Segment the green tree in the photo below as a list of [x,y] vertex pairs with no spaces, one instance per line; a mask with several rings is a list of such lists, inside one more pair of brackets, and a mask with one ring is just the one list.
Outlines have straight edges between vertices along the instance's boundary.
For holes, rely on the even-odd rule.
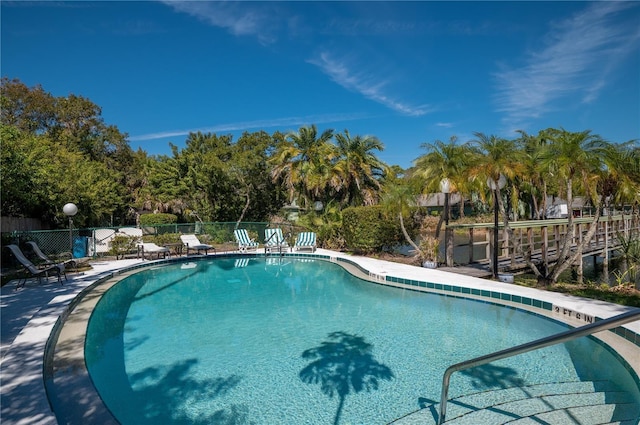
[[[93,219],[99,222],[125,216],[129,203],[124,194],[128,188],[131,177],[138,172],[134,167],[133,154],[124,135],[116,127],[104,124],[99,107],[81,96],[54,97],[39,86],[29,88],[18,80],[3,78],[0,85],[1,123],[18,130],[17,137],[2,147],[9,150],[3,159],[6,163],[18,161],[27,157],[30,164],[42,164],[42,168],[33,173],[31,178],[25,180],[20,174],[25,172],[12,168],[2,176],[8,181],[23,180],[27,186],[39,179],[32,192],[37,193],[28,200],[21,197],[7,185],[5,191],[8,198],[3,199],[4,211],[11,214],[28,214],[33,217],[40,217],[55,225],[58,221],[57,213],[52,210],[52,188],[61,188],[60,182],[68,180],[68,176],[73,176],[78,180],[69,180],[71,184],[80,181],[91,182],[92,186],[83,191],[89,204],[94,204],[96,210],[86,218],[88,224],[94,224]],[[115,180],[117,189],[104,195],[101,200],[94,199],[90,192],[92,188],[111,187]],[[66,173],[61,174],[57,167],[69,167]],[[20,202],[28,201],[24,207],[17,207]],[[103,205],[104,201],[114,202],[111,206]],[[44,157],[49,158],[48,162],[39,162]],[[43,150],[51,148],[51,153]]]
[[282,182],[289,195],[289,203],[297,199],[302,207],[310,206],[315,200],[323,200],[325,191],[333,177],[332,168],[332,163],[336,156],[335,146],[330,143],[334,131],[330,129],[326,130],[319,135],[315,125],[300,127],[299,132],[290,132],[285,139],[278,144],[270,162],[272,169],[271,175],[274,180]]
[[171,213],[181,215],[186,213],[189,194],[189,190],[184,179],[181,178],[178,161],[174,157],[162,156],[151,158],[144,155],[137,158],[140,171],[138,175],[142,179],[135,183],[135,188],[133,192],[133,207],[138,214],[144,211],[150,211],[156,213]]
[[0,138],[2,142],[2,148],[0,152],[0,167],[2,171],[2,176],[0,180],[1,206],[3,215],[22,217],[39,217],[41,214],[40,210],[41,200],[34,189],[36,184],[34,179],[38,172],[38,165],[34,158],[34,152],[38,145],[38,136],[26,134],[14,126],[10,125],[0,124]]
[[542,219],[546,210],[547,188],[548,181],[553,181],[546,172],[541,159],[548,144],[546,138],[541,134],[535,135],[530,135],[523,131],[519,131],[520,135],[519,142],[523,149],[523,173],[515,178],[519,185],[520,193],[528,198],[522,199],[525,203],[530,204],[530,216],[538,219]]
[[[518,198],[518,188],[515,184],[517,177],[523,174],[524,170],[523,161],[523,152],[518,141],[510,140],[491,135],[486,135],[482,133],[474,133],[476,138],[471,143],[473,151],[470,167],[470,178],[476,182],[476,188],[480,188],[484,191],[489,190],[485,183],[489,178],[498,183],[500,175],[504,175],[510,185],[507,189],[511,195],[510,206],[517,206]],[[508,226],[508,216],[501,198],[493,191],[492,195],[501,212],[506,226]]]
[[605,195],[611,196],[611,203],[623,210],[626,205],[633,205],[638,202],[640,195],[640,150],[635,147],[635,141],[631,141],[623,144],[608,144],[603,160],[607,173]]
[[417,184],[417,180],[408,180],[402,183],[392,183],[385,186],[382,198],[381,205],[386,213],[397,218],[399,222],[402,233],[405,239],[414,250],[416,254],[419,258],[425,258],[429,255],[422,251],[421,247],[415,242],[409,233],[405,224],[405,217],[409,217],[411,213],[411,207],[415,207],[417,195],[421,192]]
[[378,203],[378,197],[381,186],[380,180],[384,175],[388,166],[377,158],[374,151],[382,151],[385,147],[375,136],[363,136],[357,135],[352,138],[347,129],[342,133],[335,134],[335,139],[337,143],[337,159],[335,165],[338,179],[332,185],[334,190],[336,190],[343,205],[355,206],[360,205],[372,205]]
[[[260,221],[279,210],[285,202],[281,187],[274,182],[271,178],[267,163],[270,154],[275,147],[274,138],[262,131],[253,133],[245,132],[238,140],[234,146],[232,159],[229,164],[229,175],[235,182],[233,186],[242,206],[241,211],[236,220],[237,224],[246,219],[253,221]],[[278,133],[275,137],[282,138]]]
[[185,148],[179,151],[174,146],[174,154],[179,176],[184,182],[188,191],[187,207],[190,212],[205,221],[233,221],[239,215],[234,202],[234,193],[233,182],[227,172],[227,162],[232,158],[232,139],[231,135],[219,136],[215,134],[198,132],[189,134]]
[[[460,215],[464,217],[464,203],[465,195],[470,195],[472,188],[469,179],[469,175],[470,159],[472,158],[470,146],[466,144],[461,145],[457,143],[457,138],[453,135],[447,144],[439,140],[431,144],[422,144],[421,147],[427,149],[427,153],[422,155],[415,160],[415,172],[424,182],[423,192],[430,193],[435,193],[440,192],[440,184],[443,179],[448,179],[451,185],[451,193],[458,193],[460,196]],[[435,233],[437,239],[439,237],[444,216],[441,215]],[[450,215],[450,211],[446,213]]]
[[563,129],[549,129],[544,131],[544,135],[551,142],[541,158],[541,162],[549,174],[553,175],[560,182],[560,186],[567,201],[567,207],[569,212],[567,222],[568,228],[572,228],[573,220],[572,208],[574,197],[574,187],[580,187],[596,208],[596,213],[582,241],[573,253],[571,250],[573,236],[568,232],[562,237],[556,263],[550,268],[545,264],[542,270],[530,261],[530,254],[525,256],[531,268],[541,284],[546,285],[556,283],[560,274],[574,264],[581,255],[583,250],[595,234],[605,196],[603,192],[604,165],[603,160],[609,147],[608,143],[589,131],[575,132],[569,132]]
[[4,76],[0,81],[0,121],[6,125],[12,126],[24,132],[32,134],[42,134],[52,125],[55,120],[55,98],[49,93],[44,90],[40,85],[30,88],[17,79],[11,80]]

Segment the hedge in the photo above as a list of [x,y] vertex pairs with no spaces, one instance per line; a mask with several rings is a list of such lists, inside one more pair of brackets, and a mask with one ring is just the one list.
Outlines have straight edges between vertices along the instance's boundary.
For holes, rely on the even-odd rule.
[[144,214],[140,216],[140,226],[151,225],[155,225],[172,224],[177,223],[177,216],[173,214],[163,213],[156,213],[152,214]]
[[351,207],[343,210],[342,223],[343,233],[348,249],[358,252],[362,252],[366,253],[377,252],[396,246],[404,242],[404,238],[398,220],[387,216],[384,212],[383,208],[379,206],[370,206],[366,207]]

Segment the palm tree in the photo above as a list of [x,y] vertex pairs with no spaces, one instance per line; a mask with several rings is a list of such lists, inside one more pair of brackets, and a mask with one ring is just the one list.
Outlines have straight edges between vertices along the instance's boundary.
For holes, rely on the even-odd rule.
[[[524,173],[522,150],[519,142],[498,137],[494,135],[488,136],[482,133],[473,133],[477,137],[471,143],[474,154],[470,166],[470,178],[477,181],[480,187],[489,178],[496,182],[499,181],[501,173],[512,185],[510,189],[512,196],[511,200],[517,202],[518,189],[514,184],[516,178]],[[506,225],[508,223],[508,219],[505,208],[502,204],[500,197],[496,201],[503,216]]]
[[637,147],[634,150],[634,140],[623,144],[610,144],[603,159],[605,163],[608,176],[608,188],[610,193],[605,192],[605,196],[610,194],[612,202],[622,208],[626,205],[632,205],[637,202],[640,195],[640,152]]
[[556,282],[560,274],[576,262],[595,233],[600,216],[602,202],[604,198],[602,189],[604,165],[603,160],[610,145],[598,136],[591,134],[590,130],[579,132],[569,132],[563,129],[549,129],[543,132],[550,142],[541,159],[541,163],[561,184],[567,201],[568,215],[567,228],[571,229],[573,222],[572,210],[574,187],[580,187],[596,207],[596,214],[582,242],[572,254],[571,251],[571,240],[573,236],[568,232],[563,236],[556,262],[550,270],[542,272],[534,265],[530,264],[540,283],[547,285]]
[[[540,134],[536,136],[527,134],[525,131],[519,130],[520,136],[519,142],[523,149],[523,173],[518,179],[520,190],[523,195],[526,193],[531,202],[530,213],[530,217],[538,219],[542,219],[546,210],[547,188],[547,177],[541,164],[541,158],[547,145],[547,139]],[[530,203],[525,199],[525,203]]]
[[301,127],[298,132],[290,132],[283,141],[277,145],[271,160],[273,167],[271,175],[274,180],[282,180],[289,193],[290,202],[300,196],[301,206],[306,206],[322,193],[329,182],[331,173],[327,171],[329,165],[335,156],[333,145],[329,143],[333,135],[333,130],[328,129],[318,136],[317,129],[315,125]]
[[335,139],[337,143],[337,160],[335,164],[336,173],[340,178],[333,187],[341,196],[342,204],[351,206],[362,205],[372,205],[376,203],[381,185],[379,180],[385,173],[388,167],[385,163],[378,159],[373,151],[384,151],[384,146],[380,140],[373,136],[363,136],[357,135],[352,138],[347,129],[342,133],[336,134]]
[[[451,186],[451,193],[458,193],[460,196],[460,215],[464,216],[464,194],[470,193],[470,186],[468,177],[470,153],[470,148],[468,144],[461,145],[457,144],[457,138],[453,135],[447,144],[439,140],[431,144],[422,144],[421,147],[429,151],[415,160],[416,174],[424,180],[425,184],[424,191],[431,193],[440,192],[440,184],[443,179],[449,179]],[[443,219],[442,214],[435,233],[436,238],[439,237]],[[450,217],[450,210],[445,213]]]

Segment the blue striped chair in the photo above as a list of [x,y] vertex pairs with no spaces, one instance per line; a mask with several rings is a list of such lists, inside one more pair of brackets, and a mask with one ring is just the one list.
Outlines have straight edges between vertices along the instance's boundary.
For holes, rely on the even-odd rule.
[[298,234],[294,247],[297,250],[309,249],[311,252],[315,252],[316,248],[316,234],[313,232],[302,232]]

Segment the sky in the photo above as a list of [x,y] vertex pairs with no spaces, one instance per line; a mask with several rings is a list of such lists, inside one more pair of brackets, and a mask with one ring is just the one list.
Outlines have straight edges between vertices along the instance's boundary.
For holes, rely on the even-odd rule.
[[101,106],[104,122],[127,134],[131,147],[155,155],[171,155],[170,142],[182,149],[190,132],[229,134],[236,140],[244,131],[289,132],[314,123],[320,133],[326,129],[379,138],[386,148],[377,156],[389,165],[412,166],[415,159],[429,151],[424,145],[456,137],[459,143],[473,140],[476,133],[516,139],[519,129],[531,134],[550,127],[576,131],[588,130],[614,143],[640,139],[640,2],[411,1],[407,2],[363,1],[219,2],[197,1],[71,1],[16,2],[1,0],[1,76],[19,80],[31,87],[38,85],[55,96],[80,95]]

